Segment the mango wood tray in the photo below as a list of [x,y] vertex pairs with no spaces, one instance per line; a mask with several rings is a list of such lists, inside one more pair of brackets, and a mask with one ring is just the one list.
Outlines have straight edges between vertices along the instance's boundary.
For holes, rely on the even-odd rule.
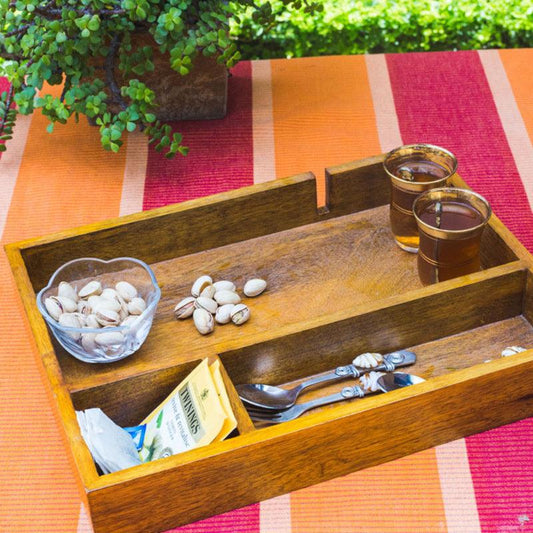
[[[417,277],[416,256],[401,251],[393,242],[388,223],[389,183],[381,167],[383,155],[327,169],[327,207],[316,210],[316,178],[309,173],[9,245],[6,249],[30,322],[96,532],[143,532],[164,530],[365,468],[455,439],[533,415],[533,350],[505,358],[498,356],[507,345],[533,346],[533,259],[494,215],[483,237],[481,272],[423,288]],[[142,348],[129,358],[109,365],[87,364],[72,358],[52,339],[35,305],[35,296],[58,266],[79,256],[112,257],[133,256],[151,264],[163,292],[151,332]],[[108,475],[100,475],[80,435],[74,411],[98,406],[123,427],[140,422],[204,357],[220,359],[239,428],[226,441]],[[233,386],[245,382],[290,383],[350,362],[355,355],[367,351],[387,352],[403,348],[414,349],[419,359],[412,371],[428,380],[411,388],[328,406],[281,425],[266,427],[253,426]],[[189,293],[192,282],[203,273],[242,284],[248,278],[258,276],[268,280],[268,291],[249,302],[253,318],[243,326],[218,326],[213,334],[202,338],[191,321],[175,321],[172,307]],[[343,387],[339,384],[306,394],[305,399]],[[453,184],[466,186],[457,175]]]

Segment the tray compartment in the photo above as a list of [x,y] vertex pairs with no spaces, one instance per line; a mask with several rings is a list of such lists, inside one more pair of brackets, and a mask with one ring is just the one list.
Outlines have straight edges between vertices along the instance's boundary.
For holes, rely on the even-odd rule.
[[[74,407],[77,411],[95,407],[100,407],[114,422],[123,427],[136,425],[143,419],[172,392],[175,388],[202,360],[188,361],[180,365],[155,372],[145,373],[138,376],[117,381],[97,387],[93,387],[75,392],[71,395]],[[236,434],[245,433],[253,428],[246,414],[235,389],[222,363],[221,371],[232,408],[238,423]],[[210,357],[210,365],[214,358]]]
[[[150,334],[141,349],[130,358],[112,365],[89,366],[74,359],[56,344],[55,348],[68,388],[74,390],[134,375],[142,371],[154,370],[163,366],[173,366],[182,361],[218,353],[225,344],[257,335],[272,334],[289,325],[337,313],[421,289],[422,285],[418,278],[415,255],[402,252],[394,243],[390,235],[387,205],[356,213],[328,219],[268,235],[156,263],[151,265],[161,287],[162,295]],[[217,327],[212,335],[200,337],[191,320],[176,321],[173,314],[174,305],[189,293],[193,281],[202,273],[209,273],[216,279],[232,279],[241,287],[248,278],[260,276],[268,281],[268,290],[257,298],[246,300],[252,311],[252,319],[239,329],[231,325]]]

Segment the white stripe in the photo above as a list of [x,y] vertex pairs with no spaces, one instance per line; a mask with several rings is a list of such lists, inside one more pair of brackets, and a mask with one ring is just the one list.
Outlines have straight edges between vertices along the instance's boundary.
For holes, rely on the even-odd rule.
[[8,213],[11,202],[23,155],[27,140],[32,117],[30,116],[19,115],[13,133],[13,138],[7,142],[7,151],[2,153],[0,160],[0,237],[4,231]]
[[81,503],[79,516],[77,529],[77,533],[93,533],[93,529],[90,518],[87,512],[85,505]]
[[121,216],[142,211],[143,205],[146,170],[148,155],[148,150],[147,137],[139,131],[128,133],[126,155],[126,160],[119,215]]
[[252,99],[253,121],[253,149],[254,183],[259,183],[268,181],[276,178],[275,161],[274,127],[272,93],[271,70],[271,64],[269,60],[258,60],[252,62]]
[[291,507],[290,494],[286,494],[278,497],[263,501],[260,504],[260,533],[291,533],[292,529],[291,524]]
[[466,447],[465,440],[460,439],[435,448],[445,514],[447,522],[447,533],[481,533],[481,529]]
[[382,152],[387,152],[403,144],[390,81],[386,60],[384,54],[377,54],[375,55],[365,55],[365,59],[376,119],[377,130]]
[[516,102],[514,94],[499,54],[497,50],[482,50],[478,51],[494,100],[508,143],[527,195],[531,209],[533,210],[533,146],[531,142],[524,122]]

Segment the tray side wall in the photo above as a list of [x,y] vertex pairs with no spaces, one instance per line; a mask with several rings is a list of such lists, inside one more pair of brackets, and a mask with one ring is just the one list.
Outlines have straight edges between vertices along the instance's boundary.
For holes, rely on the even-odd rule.
[[[417,386],[417,390],[403,390],[392,393],[383,406],[383,397],[365,399],[367,405],[361,412],[349,413],[350,406],[339,407],[337,419],[326,421],[323,413],[290,423],[291,431],[285,434],[278,428],[263,430],[263,440],[253,442],[250,435],[250,444],[228,453],[222,453],[168,470],[93,491],[89,495],[96,533],[160,530],[200,519],[401,457],[458,438],[515,421],[533,415],[533,353],[527,352],[513,362],[500,360],[499,372],[488,372],[482,365],[460,372],[454,377],[446,376]],[[138,504],[139,493],[156,508],[165,508],[165,514],[145,513]],[[180,503],[170,510],[168,504],[172,500]],[[425,424],[419,424],[422,415]],[[515,380],[517,374],[524,379]]]

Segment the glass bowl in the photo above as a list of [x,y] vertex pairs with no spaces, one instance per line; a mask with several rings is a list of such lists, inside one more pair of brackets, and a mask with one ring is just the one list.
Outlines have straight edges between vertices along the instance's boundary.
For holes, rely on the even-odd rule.
[[[121,257],[106,261],[95,258],[80,258],[68,262],[56,270],[45,287],[37,294],[37,306],[55,337],[64,349],[79,360],[90,363],[107,363],[124,359],[140,348],[149,333],[161,294],[154,274],[150,267],[142,261],[134,258]],[[99,281],[103,289],[114,289],[118,282],[125,281],[137,289],[137,296],[143,299],[144,303],[138,300],[131,302],[131,297],[121,283],[122,293],[127,298],[113,296],[112,290],[105,293],[106,298],[100,296],[89,301],[87,297],[83,298],[83,304],[77,293],[91,281]],[[62,286],[60,299],[46,300],[51,297],[57,297],[60,282],[68,282],[75,291],[78,299],[75,310],[72,304],[74,298],[63,299],[69,290],[67,286]],[[61,318],[61,324],[56,318],[65,313],[71,316]],[[103,309],[114,310],[115,314],[107,314]],[[117,302],[121,305],[119,310],[113,307]],[[128,306],[130,302],[130,311],[140,314],[129,314]],[[113,305],[108,300],[117,300]]]

